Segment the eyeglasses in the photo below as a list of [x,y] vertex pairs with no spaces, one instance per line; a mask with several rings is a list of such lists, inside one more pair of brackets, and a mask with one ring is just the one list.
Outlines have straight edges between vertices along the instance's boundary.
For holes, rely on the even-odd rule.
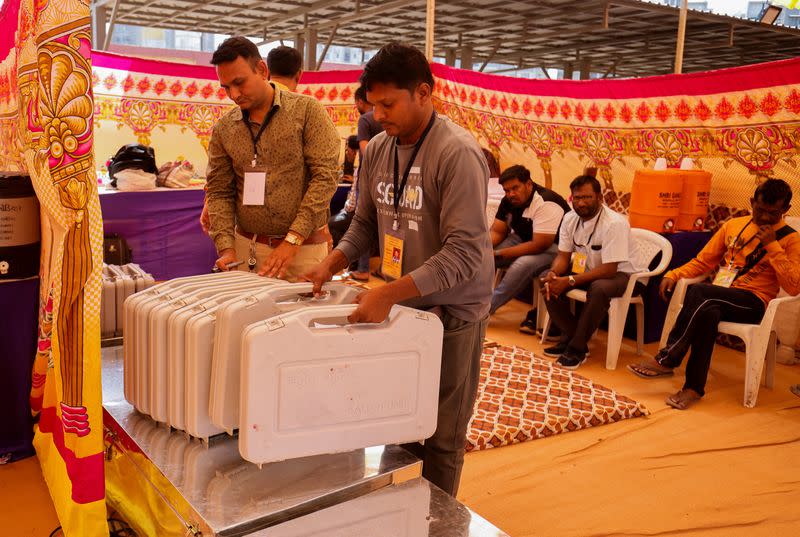
[[784,208],[772,209],[768,209],[763,206],[760,202],[755,202],[752,206],[754,211],[757,211],[762,214],[768,216],[772,218],[781,218],[786,211]]

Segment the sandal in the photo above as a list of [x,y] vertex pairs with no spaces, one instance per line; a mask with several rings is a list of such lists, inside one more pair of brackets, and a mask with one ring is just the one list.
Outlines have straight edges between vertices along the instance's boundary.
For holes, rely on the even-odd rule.
[[370,277],[370,273],[368,271],[366,272],[351,271],[349,274],[350,278],[361,282],[365,282],[369,281]]
[[664,377],[670,377],[674,375],[673,369],[646,362],[642,362],[635,364],[628,364],[627,369],[641,378],[650,379]]
[[682,389],[674,394],[668,396],[665,400],[666,404],[678,410],[685,410],[701,399],[702,396],[690,389]]

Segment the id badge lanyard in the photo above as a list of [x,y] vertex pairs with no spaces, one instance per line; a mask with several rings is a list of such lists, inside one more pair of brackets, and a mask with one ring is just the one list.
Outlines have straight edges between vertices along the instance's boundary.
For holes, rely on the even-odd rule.
[[419,140],[415,143],[413,151],[404,171],[401,183],[399,176],[399,156],[398,151],[399,139],[396,140],[394,148],[394,159],[393,182],[394,194],[393,198],[394,216],[392,227],[393,231],[399,231],[399,205],[408,180],[409,175],[415,160],[423,143],[434,124],[436,116],[435,111],[431,117],[429,122],[422,134]]
[[[600,211],[589,236],[586,240],[584,244],[578,244],[575,240],[575,235],[582,223],[582,219],[579,219],[573,231],[573,248],[579,248],[591,247],[591,241],[597,229],[600,220],[603,214],[603,209],[601,206]],[[576,250],[573,256],[572,263],[572,272],[576,274],[581,274],[586,272],[588,261],[588,253],[581,253]]]
[[249,112],[247,111],[243,111],[243,120],[247,128],[247,130],[250,135],[253,147],[253,156],[251,165],[254,169],[257,164],[257,160],[258,154],[257,145],[266,128],[269,124],[278,110],[280,106],[273,105],[266,116],[257,134],[253,134],[251,127],[250,129]]
[[403,254],[403,234],[400,228],[399,213],[400,203],[407,184],[409,175],[419,152],[427,136],[435,123],[436,113],[434,112],[431,116],[428,124],[414,147],[401,179],[399,169],[399,153],[398,149],[399,139],[395,140],[394,151],[393,184],[393,203],[394,215],[391,232],[384,233],[384,248],[382,268],[383,272],[394,279],[398,279],[402,276]]
[[757,234],[754,234],[749,240],[744,243],[739,247],[738,252],[736,250],[736,246],[745,230],[746,230],[753,221],[751,218],[744,227],[740,231],[737,235],[733,242],[729,246],[729,253],[728,270],[733,269],[733,265],[735,256],[739,253],[743,251],[745,247],[757,237]]
[[[741,267],[734,267],[734,260],[737,253],[736,246],[743,233],[749,226],[752,222],[752,218],[740,231],[728,247],[728,251],[729,259],[726,267],[720,267],[713,281],[714,285],[727,288],[731,287],[734,282],[738,277]],[[740,246],[737,252],[741,252],[753,239],[757,237],[756,233],[751,238]]]
[[[249,116],[249,112],[243,110],[243,120],[250,135],[253,147],[253,158],[249,167],[245,167],[244,174],[244,181],[243,204],[264,206],[266,201],[266,168],[257,166],[258,154],[258,143],[266,128],[273,118],[279,107],[273,104],[256,135],[250,127]],[[251,272],[255,269],[257,263],[256,256],[256,241],[257,237],[254,233],[249,246],[249,250],[248,267]]]

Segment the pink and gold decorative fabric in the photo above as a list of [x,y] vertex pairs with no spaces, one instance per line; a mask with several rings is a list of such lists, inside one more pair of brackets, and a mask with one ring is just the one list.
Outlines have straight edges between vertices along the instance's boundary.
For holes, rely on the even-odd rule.
[[108,536],[105,503],[100,368],[100,334],[99,317],[102,257],[102,223],[95,174],[93,147],[93,112],[91,88],[91,24],[88,0],[6,0],[0,13],[0,58],[0,163],[0,169],[26,171],[31,177],[42,211],[42,236],[41,287],[38,348],[32,374],[31,408],[40,415],[33,442],[65,536]]
[[[98,161],[102,162],[115,153],[120,146],[134,141],[155,147],[158,162],[188,158],[202,173],[206,165],[206,152],[214,124],[233,104],[219,85],[214,68],[210,66],[191,65],[122,56],[110,53],[94,51],[92,56],[95,115],[99,135],[95,145]],[[322,73],[305,73],[297,91],[312,96],[321,101],[343,138],[354,132],[359,114],[353,106],[353,96],[360,71],[338,71]]]
[[[518,162],[527,165],[538,182],[567,194],[569,182],[587,167],[595,167],[605,188],[605,201],[619,212],[627,213],[633,175],[636,169],[651,166],[658,157],[664,157],[670,166],[677,167],[683,157],[693,158],[695,165],[714,174],[710,199],[712,207],[706,225],[709,229],[749,208],[749,199],[756,185],[767,176],[786,179],[795,189],[800,187],[798,148],[800,144],[800,58],[709,72],[625,80],[568,81],[560,80],[528,80],[477,73],[434,64],[433,69],[438,81],[435,97],[440,111],[472,132],[482,145],[491,149],[504,167]],[[800,214],[798,207],[791,214]]]
[[645,416],[649,413],[644,406],[634,401],[571,371],[555,366],[553,362],[537,357],[530,351],[516,347],[485,346],[482,357],[479,389],[467,435],[467,451],[489,449],[610,423],[630,418]]
[[[800,58],[703,73],[661,76],[630,80],[565,81],[561,80],[527,80],[461,70],[437,64],[432,66],[437,82],[434,95],[437,109],[466,128],[499,158],[502,168],[519,162],[531,168],[537,181],[566,195],[569,181],[588,167],[596,167],[605,188],[605,197],[610,206],[624,214],[628,210],[632,178],[636,169],[650,166],[661,156],[672,166],[677,167],[683,157],[693,158],[696,166],[712,172],[711,211],[706,223],[709,229],[749,208],[749,198],[757,183],[765,177],[781,177],[800,188],[797,152],[800,136]],[[136,140],[154,145],[164,161],[188,154],[201,167],[213,123],[231,104],[220,90],[213,68],[130,58],[95,51],[93,81],[96,120],[103,135],[97,142],[99,160],[103,160],[123,144]],[[305,73],[298,91],[321,100],[344,137],[354,132],[358,115],[351,101],[360,71]],[[800,205],[791,213],[800,214]]]

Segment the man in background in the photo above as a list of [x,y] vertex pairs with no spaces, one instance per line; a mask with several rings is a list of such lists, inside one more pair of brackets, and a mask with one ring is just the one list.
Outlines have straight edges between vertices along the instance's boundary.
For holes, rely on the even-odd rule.
[[494,251],[495,269],[506,269],[504,276],[493,292],[490,314],[492,314],[531,284],[532,279],[550,266],[557,253],[557,236],[563,216],[572,210],[564,198],[555,192],[533,182],[529,170],[521,165],[513,165],[500,174],[499,182],[505,192],[490,230]]
[[269,80],[273,82],[285,91],[295,92],[303,71],[302,66],[303,61],[301,53],[297,49],[282,45],[271,50],[267,56],[267,65],[269,73]]
[[357,127],[357,137],[361,156],[363,157],[367,145],[371,139],[384,130],[378,121],[374,117],[373,105],[367,101],[365,88],[362,86],[355,91],[355,99],[356,107],[360,114]]
[[356,158],[359,153],[359,146],[356,135],[351,135],[346,139],[344,160],[343,164],[341,182],[354,182],[356,171]]
[[[608,312],[611,299],[622,296],[627,288],[630,275],[640,270],[637,250],[627,218],[604,205],[599,181],[591,175],[583,175],[575,178],[570,185],[574,210],[565,215],[561,224],[557,255],[550,269],[541,279],[549,315],[562,334],[558,344],[544,349],[545,356],[557,357],[557,364],[567,369],[576,369],[585,361],[588,353],[588,342]],[[574,287],[586,290],[587,300],[579,315],[572,314],[567,292]]]
[[[359,161],[359,168],[361,168],[367,145],[372,138],[383,131],[383,127],[374,119],[373,106],[367,101],[365,88],[361,85],[354,94],[355,105],[360,115],[357,126],[356,141],[358,145]],[[328,225],[334,240],[334,246],[336,246],[349,227],[354,215],[357,202],[359,189],[358,176],[355,175],[351,189],[343,209],[329,220]],[[357,261],[350,264],[348,276],[359,281],[369,281],[370,258],[371,252],[366,252],[359,257]]]
[[250,270],[269,277],[294,279],[323,259],[328,252],[328,234],[324,229],[328,217],[330,200],[336,188],[340,141],[333,123],[319,102],[313,98],[285,91],[268,81],[269,71],[254,43],[243,37],[232,37],[223,42],[212,57],[220,83],[237,106],[224,115],[214,127],[208,150],[207,199],[210,222],[209,233],[218,251],[217,267],[226,271],[240,261],[239,270]]
[[715,273],[713,283],[697,283],[688,287],[680,312],[663,348],[653,358],[627,367],[637,376],[648,379],[670,377],[688,353],[683,389],[666,397],[666,404],[681,411],[689,408],[703,397],[720,322],[759,324],[769,302],[776,297],[781,288],[793,296],[800,292],[800,234],[785,222],[784,217],[791,207],[792,191],[788,183],[780,179],[767,179],[757,187],[751,199],[752,215],[730,219],[724,223],[694,259],[682,266],[670,271],[663,277],[660,287],[661,298],[667,300],[679,279],[696,277],[711,272]]

